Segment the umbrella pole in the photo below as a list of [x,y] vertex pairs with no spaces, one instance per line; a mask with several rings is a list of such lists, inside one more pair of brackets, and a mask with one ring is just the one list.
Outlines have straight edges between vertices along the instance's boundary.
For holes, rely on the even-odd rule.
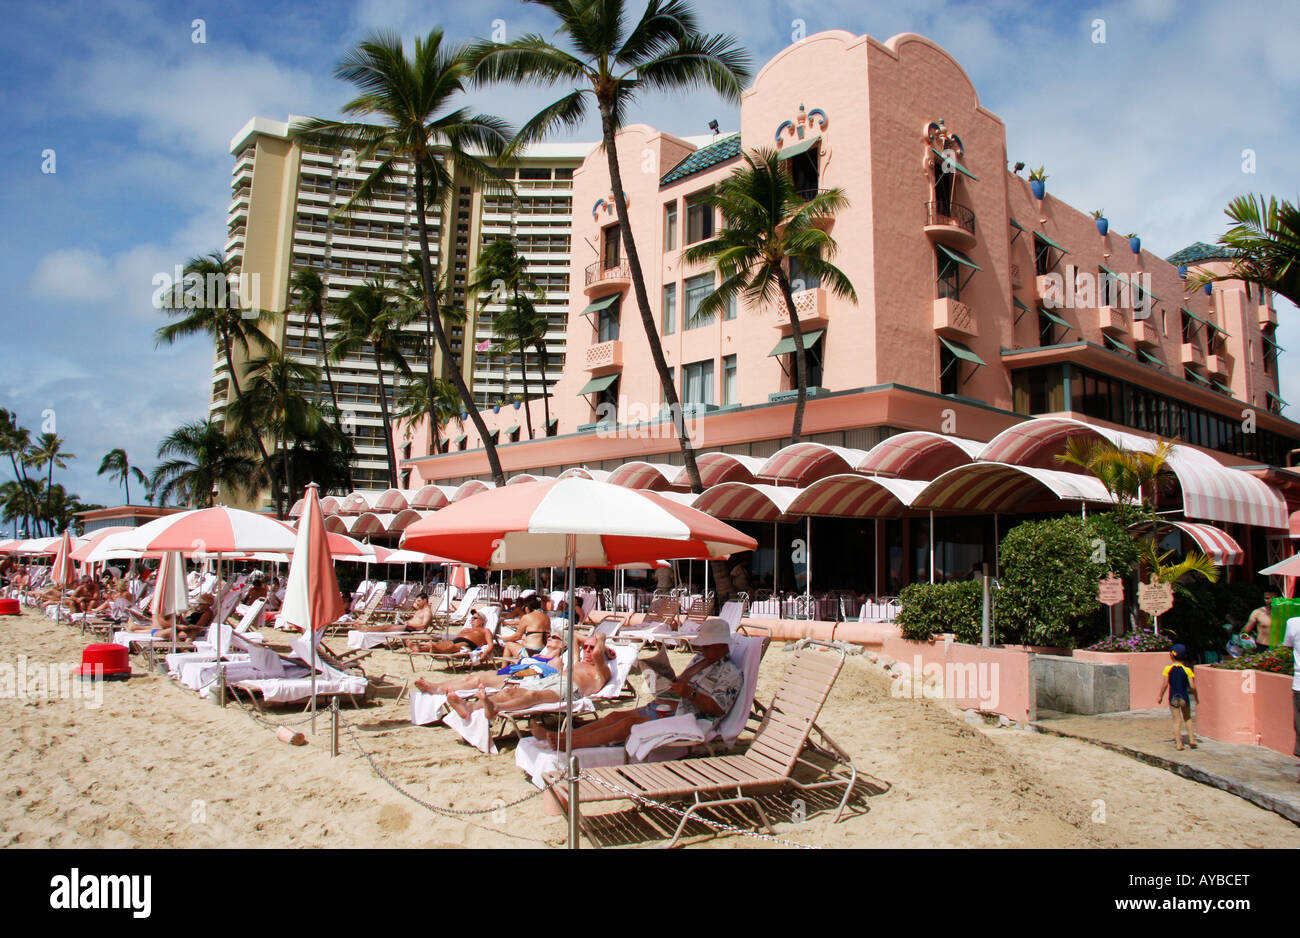
[[811,594],[811,572],[812,568],[811,559],[811,514],[806,519],[805,558],[805,594],[806,598],[810,598]]
[[577,765],[572,753],[573,743],[573,680],[575,665],[575,622],[574,609],[576,574],[576,535],[570,534],[567,538],[569,581],[569,604],[567,620],[568,644],[567,650],[566,689],[566,764],[568,768],[569,832],[569,849],[578,849],[578,790]]
[[929,516],[929,581],[931,584],[935,583],[935,550],[934,527],[934,512],[930,509]]

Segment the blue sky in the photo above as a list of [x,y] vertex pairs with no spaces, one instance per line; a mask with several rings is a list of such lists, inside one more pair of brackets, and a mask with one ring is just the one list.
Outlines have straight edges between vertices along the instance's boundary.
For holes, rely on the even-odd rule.
[[[94,473],[104,452],[121,445],[142,468],[151,469],[158,440],[179,423],[205,416],[211,349],[202,339],[155,350],[152,332],[164,319],[149,303],[153,275],[223,245],[229,190],[229,140],[249,117],[334,113],[350,90],[330,76],[343,51],[368,31],[383,27],[410,36],[439,24],[457,40],[487,35],[499,18],[510,35],[548,28],[542,12],[511,0],[481,0],[472,4],[407,0],[185,3],[128,0],[112,3],[7,3],[0,47],[1,104],[7,133],[0,138],[0,198],[5,217],[0,270],[8,287],[0,301],[8,341],[0,345],[0,403],[37,431],[48,412],[76,458],[59,477],[85,500],[119,504],[122,491]],[[1051,192],[1080,208],[1105,207],[1114,229],[1142,233],[1144,247],[1164,256],[1196,240],[1213,241],[1224,228],[1223,207],[1235,194],[1261,192],[1297,199],[1294,141],[1300,118],[1300,5],[1293,0],[1124,0],[1098,3],[818,0],[713,0],[696,5],[707,30],[736,32],[760,65],[787,44],[801,19],[808,33],[837,27],[883,39],[907,30],[929,36],[951,51],[972,77],[983,103],[1005,120],[1010,159],[1048,167]],[[705,95],[646,101],[634,118],[682,135],[706,133],[710,118],[735,128],[737,111]],[[519,123],[553,94],[489,89],[473,95],[474,107]],[[1283,396],[1300,407],[1300,315],[1280,303],[1280,344],[1296,349],[1283,357]],[[1242,151],[1255,151],[1256,173],[1242,173]],[[43,152],[54,150],[56,173],[42,174]],[[203,18],[206,43],[192,42],[194,19]],[[1105,43],[1093,42],[1097,19],[1105,20]],[[572,136],[594,140],[594,125]]]

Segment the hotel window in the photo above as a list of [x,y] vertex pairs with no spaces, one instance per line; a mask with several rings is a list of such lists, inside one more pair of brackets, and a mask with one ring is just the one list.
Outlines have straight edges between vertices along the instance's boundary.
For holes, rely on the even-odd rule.
[[675,199],[665,205],[664,250],[669,251],[676,250],[678,237],[677,230],[677,203]]
[[682,366],[682,405],[712,405],[714,401],[714,360],[709,360],[693,363]]
[[677,287],[676,283],[665,285],[663,295],[662,320],[662,334],[666,336],[675,334],[676,330],[677,304]]
[[789,172],[799,196],[805,200],[809,200],[816,196],[819,188],[819,145],[815,145],[806,151],[797,155],[788,161],[789,165]]
[[733,354],[723,357],[723,406],[731,406],[738,404],[738,379],[737,356]]
[[714,319],[711,313],[706,316],[700,316],[699,311],[701,305],[707,297],[714,292],[714,275],[710,273],[691,278],[684,281],[685,304],[683,322],[684,329],[688,330],[710,325]]
[[948,298],[959,300],[962,291],[976,272],[981,269],[966,255],[961,251],[941,245],[935,245],[935,255],[938,274],[936,279],[937,291],[937,298]]
[[736,293],[732,293],[725,301],[723,319],[727,321],[736,320],[738,313],[738,302]]
[[603,229],[603,248],[602,253],[604,270],[609,270],[619,267],[621,255],[621,232],[618,224],[612,224]]
[[820,276],[802,267],[795,258],[791,258],[789,265],[789,277],[793,292],[800,292],[821,287]]
[[525,168],[520,170],[519,177],[522,180],[550,180],[552,174],[550,168]]
[[714,227],[715,211],[713,207],[703,201],[711,196],[711,189],[686,198],[686,233],[685,244],[693,244],[713,237]]
[[940,393],[944,395],[958,395],[960,387],[960,363],[956,356],[944,345],[940,342]]
[[1181,310],[1181,340],[1183,344],[1190,344],[1194,342],[1195,336],[1195,322],[1186,310]]
[[597,327],[598,337],[598,342],[603,343],[618,340],[620,335],[620,313],[621,299],[609,307],[599,311]]
[[1034,238],[1035,273],[1040,276],[1051,273],[1066,252],[1064,248],[1035,231]]

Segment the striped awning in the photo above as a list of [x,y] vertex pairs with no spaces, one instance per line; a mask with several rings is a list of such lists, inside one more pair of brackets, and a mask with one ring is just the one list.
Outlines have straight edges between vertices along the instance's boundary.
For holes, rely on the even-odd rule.
[[364,512],[352,520],[348,533],[354,537],[359,537],[388,534],[392,524],[397,515],[393,513]]
[[452,502],[458,502],[482,492],[491,490],[495,488],[495,484],[491,482],[487,482],[479,480],[470,480],[463,483],[456,489],[455,493],[451,499]]
[[1040,495],[1044,489],[1059,501],[1113,504],[1113,499],[1099,480],[1092,476],[1058,470],[988,462],[977,462],[948,471],[929,484],[914,498],[911,508],[922,510],[945,510],[986,512],[1003,511],[1023,511],[1033,488],[1029,483],[1038,483]]
[[663,464],[640,461],[633,461],[624,464],[611,471],[606,481],[610,483],[628,488],[658,491],[670,486],[682,467],[668,464]]
[[[1176,529],[1191,538],[1196,544],[1199,550],[1208,555],[1217,565],[1237,565],[1244,562],[1244,552],[1234,538],[1224,530],[1209,524],[1184,521],[1174,521],[1162,520],[1156,524],[1157,533],[1170,531]],[[1131,526],[1130,530],[1142,533],[1150,530],[1152,526],[1150,522],[1142,522]]]
[[505,483],[507,486],[545,480],[555,478],[544,474],[523,473],[510,477]]
[[784,447],[767,459],[757,474],[764,479],[788,485],[803,486],[830,475],[853,472],[858,463],[867,456],[866,451],[809,442],[802,442]]
[[393,534],[402,532],[409,526],[430,512],[408,508],[392,516],[388,523],[386,533]]
[[435,510],[443,508],[450,503],[452,497],[455,493],[455,487],[429,484],[417,490],[409,499],[411,507],[420,510]]
[[832,476],[819,480],[800,492],[788,507],[787,513],[796,516],[867,518],[894,518],[902,515],[928,483],[923,481],[882,477],[870,477],[853,474]]
[[[1287,527],[1286,502],[1275,489],[1249,473],[1225,466],[1209,454],[1186,445],[1177,445],[1169,456],[1169,465],[1179,482],[1182,493],[1184,515],[1196,519],[1282,529]],[[1158,443],[1153,438],[1061,417],[1045,417],[1028,420],[1009,428],[990,441],[980,455],[980,460],[1048,468],[1057,466],[1056,455],[1064,452],[1068,439],[1073,436],[1096,436],[1128,450],[1150,453]]]
[[766,460],[757,457],[720,452],[697,453],[697,464],[703,484],[706,488],[727,482],[757,482],[759,473]]
[[736,482],[712,487],[692,500],[692,507],[724,520],[741,521],[776,522],[785,516],[790,505],[803,490],[794,487],[744,483]]
[[928,481],[957,466],[969,463],[977,457],[985,444],[977,441],[948,436],[930,431],[910,431],[887,438],[872,448],[854,468],[858,471],[876,475]]

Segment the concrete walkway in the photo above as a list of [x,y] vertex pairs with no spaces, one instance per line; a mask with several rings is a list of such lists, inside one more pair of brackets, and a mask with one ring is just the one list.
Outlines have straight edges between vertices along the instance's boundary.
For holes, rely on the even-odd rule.
[[1298,768],[1296,759],[1263,747],[1226,743],[1198,736],[1198,749],[1175,749],[1168,707],[1148,710],[1098,715],[1084,715],[1039,711],[1039,719],[1029,725],[1038,731],[1089,742],[1163,768],[1190,779],[1219,788],[1281,815],[1300,825],[1300,785],[1297,781]]

